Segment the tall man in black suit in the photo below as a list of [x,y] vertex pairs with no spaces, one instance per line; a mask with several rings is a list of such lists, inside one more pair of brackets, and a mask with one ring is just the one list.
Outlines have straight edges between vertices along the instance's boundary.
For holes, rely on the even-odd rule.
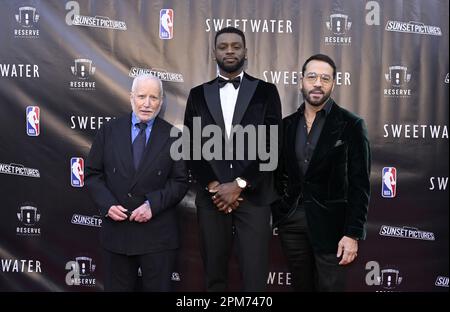
[[274,226],[278,225],[280,238],[293,276],[293,284],[296,291],[341,291],[345,289],[345,273],[348,266],[357,256],[358,240],[365,238],[365,225],[367,217],[370,189],[369,177],[370,173],[370,151],[366,127],[363,119],[338,106],[330,96],[335,85],[336,67],[332,59],[322,53],[310,57],[304,64],[302,70],[301,86],[304,102],[297,112],[283,119],[283,149],[278,172],[278,186],[283,199],[273,206]]
[[170,135],[171,125],[157,116],[161,107],[163,96],[162,82],[149,74],[134,78],[130,96],[132,113],[105,124],[99,131],[92,145],[87,161],[86,185],[102,216],[104,216],[101,231],[101,243],[105,252],[105,291],[131,291],[135,289],[138,267],[142,270],[143,291],[169,291],[171,278],[174,267],[176,253],[179,243],[175,206],[183,197],[187,190],[187,173],[183,160],[174,162],[170,156],[170,147],[173,141]]
[[[202,254],[206,276],[206,287],[208,291],[225,291],[228,286],[228,266],[233,238],[236,240],[244,291],[265,291],[268,272],[268,248],[270,236],[270,204],[275,198],[273,187],[273,172],[278,160],[278,134],[269,131],[270,125],[278,130],[281,125],[281,106],[278,92],[275,86],[250,76],[243,71],[247,53],[244,34],[236,28],[227,27],[216,33],[214,51],[220,74],[213,80],[191,89],[187,103],[185,115],[185,124],[190,133],[195,133],[196,122],[200,121],[199,128],[204,129],[213,125],[220,130],[223,150],[219,153],[221,157],[209,158],[202,154],[200,158],[189,161],[188,165],[199,186],[196,197],[196,203],[202,249]],[[256,129],[258,125],[267,129],[266,138],[259,136],[259,142],[255,138],[245,140],[244,144],[236,144],[238,140],[232,141],[243,132],[235,129],[237,125]],[[272,169],[262,167],[263,157],[249,157],[252,148],[257,150],[258,143],[264,148],[271,146],[270,156],[275,163]],[[194,151],[203,150],[207,138],[202,137],[200,147],[193,145]],[[233,150],[229,149],[230,141],[235,143]],[[241,151],[245,157],[236,157]],[[190,138],[195,142],[199,138]]]

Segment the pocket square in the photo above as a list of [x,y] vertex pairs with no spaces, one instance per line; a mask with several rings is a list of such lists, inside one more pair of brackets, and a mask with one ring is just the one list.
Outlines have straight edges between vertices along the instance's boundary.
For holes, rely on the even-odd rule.
[[337,140],[334,146],[335,147],[337,147],[345,143],[343,141],[339,139],[340,140]]

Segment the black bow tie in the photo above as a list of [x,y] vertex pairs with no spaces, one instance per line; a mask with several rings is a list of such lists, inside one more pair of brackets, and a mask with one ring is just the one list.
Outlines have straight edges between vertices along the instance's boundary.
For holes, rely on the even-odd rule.
[[218,80],[219,88],[225,87],[224,86],[228,83],[232,83],[235,89],[237,89],[239,87],[241,78],[242,77],[238,76],[232,79],[228,80],[227,80],[221,77],[218,78]]

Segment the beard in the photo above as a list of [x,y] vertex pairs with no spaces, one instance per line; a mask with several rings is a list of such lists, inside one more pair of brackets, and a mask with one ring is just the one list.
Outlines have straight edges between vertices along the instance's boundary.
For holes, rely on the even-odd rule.
[[245,60],[244,58],[241,58],[238,62],[233,65],[226,65],[223,60],[221,61],[220,62],[217,58],[217,63],[220,69],[228,73],[232,73],[236,72],[242,68],[244,66]]
[[[324,92],[323,90],[319,89],[314,89],[310,91],[306,91],[303,87],[301,91],[301,92],[305,101],[307,102],[311,105],[317,107],[322,105],[330,98],[331,94],[331,90],[328,92]],[[313,99],[310,94],[310,93],[314,91],[318,91],[322,92],[322,98],[318,100],[313,100]]]

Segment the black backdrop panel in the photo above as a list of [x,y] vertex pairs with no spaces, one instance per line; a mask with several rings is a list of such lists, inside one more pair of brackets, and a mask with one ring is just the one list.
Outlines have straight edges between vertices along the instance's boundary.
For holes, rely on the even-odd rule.
[[[102,263],[98,237],[101,220],[83,185],[83,165],[96,131],[107,121],[130,111],[128,95],[133,76],[146,70],[162,78],[165,90],[164,118],[175,125],[181,124],[189,88],[214,78],[217,69],[212,54],[214,33],[223,26],[236,26],[246,33],[248,52],[247,72],[277,85],[281,96],[284,116],[294,112],[300,103],[298,84],[301,66],[307,57],[318,52],[329,54],[338,65],[338,80],[333,96],[339,104],[362,116],[367,122],[373,153],[372,187],[367,240],[360,244],[359,256],[351,268],[348,291],[448,291],[449,238],[448,165],[449,2],[444,0],[349,1],[311,0],[252,0],[144,1],[94,0],[78,1],[34,0],[22,1],[5,0],[0,2],[0,190],[2,200],[0,206],[0,291],[96,291],[102,289]],[[199,250],[194,194],[190,191],[179,206],[182,241],[177,271],[171,276],[178,291],[203,291],[203,272]],[[271,266],[268,281],[269,290],[289,292],[291,280],[275,229],[271,245]],[[231,288],[238,291],[240,280],[236,257],[230,262]],[[80,276],[74,276],[73,265],[80,267]]]

